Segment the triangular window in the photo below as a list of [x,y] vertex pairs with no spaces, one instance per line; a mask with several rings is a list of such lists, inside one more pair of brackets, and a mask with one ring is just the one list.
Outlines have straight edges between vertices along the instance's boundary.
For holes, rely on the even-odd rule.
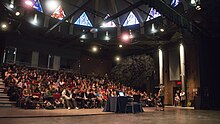
[[172,0],[171,5],[172,7],[176,7],[180,2],[180,0]]
[[84,11],[81,16],[78,18],[74,24],[79,25],[86,26],[93,27],[89,19],[88,18],[88,17]]
[[139,24],[139,22],[133,12],[131,11],[128,16],[123,25],[124,26],[128,26],[132,25]]
[[35,9],[43,13],[43,10],[41,4],[39,0],[32,0],[33,5],[32,3],[34,9]]
[[[104,23],[100,26],[102,27],[116,27],[115,23],[112,21],[108,21],[110,22]],[[108,15],[104,18],[105,20],[111,16],[108,14],[106,14]]]
[[58,7],[51,16],[51,17],[56,18],[60,20],[61,20],[66,16],[63,10],[61,5],[59,6]]
[[148,21],[156,18],[162,15],[160,13],[156,11],[156,9],[151,8],[151,9],[148,16],[146,21]]

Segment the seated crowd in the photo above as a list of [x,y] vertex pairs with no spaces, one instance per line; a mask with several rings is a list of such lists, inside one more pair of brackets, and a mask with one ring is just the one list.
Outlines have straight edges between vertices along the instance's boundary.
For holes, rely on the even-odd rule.
[[82,76],[76,75],[62,71],[41,70],[34,68],[29,68],[22,66],[9,65],[5,66],[2,72],[2,76],[6,87],[5,91],[8,95],[11,101],[16,101],[17,107],[26,108],[43,108],[47,109],[64,108],[72,109],[87,108],[103,108],[109,96],[118,96],[118,92],[123,92],[126,96],[141,95],[141,102],[146,106],[156,106],[156,102],[158,98],[156,94],[150,93],[148,96],[147,92],[141,92],[123,84],[117,83],[112,82],[114,81],[109,80],[107,76],[102,77],[93,77]]

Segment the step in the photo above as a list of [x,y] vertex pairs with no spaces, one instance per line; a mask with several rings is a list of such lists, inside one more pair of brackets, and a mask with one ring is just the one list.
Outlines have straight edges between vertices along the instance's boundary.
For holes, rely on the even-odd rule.
[[17,102],[15,101],[1,101],[0,99],[0,104],[15,104]]
[[0,97],[2,96],[6,96],[8,95],[4,93],[0,93]]
[[0,89],[0,94],[3,93],[4,93],[4,89]]
[[0,104],[0,108],[6,108],[11,107],[15,107],[15,105],[13,104]]
[[9,99],[7,98],[2,98],[1,97],[0,102],[3,101],[9,101]]
[[4,89],[6,87],[4,85],[0,85],[0,89]]
[[[9,99],[7,98],[1,98],[0,96],[0,108],[14,107],[16,107],[16,101],[9,101]],[[1,95],[1,94],[0,93],[0,95]]]
[[0,82],[3,82],[3,79],[0,79]]
[[2,95],[1,93],[0,95],[0,99],[5,98],[9,99],[9,95],[8,97],[7,94]]

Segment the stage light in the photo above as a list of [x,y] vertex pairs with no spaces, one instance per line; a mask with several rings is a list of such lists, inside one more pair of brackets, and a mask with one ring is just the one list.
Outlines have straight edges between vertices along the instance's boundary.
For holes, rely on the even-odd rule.
[[9,7],[12,9],[14,8],[14,0],[11,0]]
[[121,60],[122,59],[118,56],[116,56],[115,59],[117,62]]
[[14,14],[17,16],[21,15],[20,14],[20,12],[18,11]]
[[123,42],[124,41],[128,41],[130,39],[128,34],[123,34],[122,37]]
[[60,3],[56,0],[48,0],[46,3],[47,9],[52,12],[53,12],[58,8],[59,4]]
[[32,7],[34,5],[31,0],[26,0],[25,3],[26,5]]
[[162,28],[159,30],[162,32],[166,31]]
[[201,10],[202,9],[200,5],[196,5],[196,10]]
[[196,4],[196,0],[191,0],[191,4],[193,5]]
[[119,43],[119,48],[122,48],[124,46],[120,44]]
[[10,4],[9,6],[12,10],[14,8],[14,4]]
[[6,30],[7,28],[7,24],[6,23],[2,23],[1,26],[2,30]]
[[98,50],[99,49],[95,46],[93,46],[92,49],[93,52],[97,52]]

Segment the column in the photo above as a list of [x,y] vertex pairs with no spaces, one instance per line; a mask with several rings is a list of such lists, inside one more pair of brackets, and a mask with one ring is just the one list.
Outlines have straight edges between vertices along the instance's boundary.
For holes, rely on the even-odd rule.
[[54,70],[59,70],[60,68],[60,56],[54,56],[53,67]]
[[185,60],[184,47],[181,43],[180,45],[180,67],[181,71],[180,69],[181,73],[180,74],[181,78],[182,86],[181,86],[183,91],[185,92]]
[[32,54],[31,66],[34,67],[38,67],[39,56],[39,52],[33,51]]
[[163,54],[161,49],[159,49],[159,82],[162,86],[164,84],[163,81]]

